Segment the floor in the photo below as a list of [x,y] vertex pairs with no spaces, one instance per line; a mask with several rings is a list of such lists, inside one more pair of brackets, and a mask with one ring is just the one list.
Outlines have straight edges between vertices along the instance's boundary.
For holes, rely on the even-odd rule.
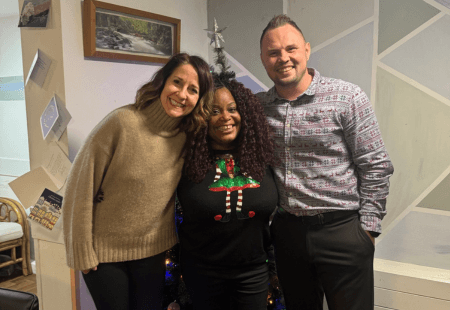
[[0,277],[0,288],[5,288],[18,291],[29,292],[37,295],[36,274],[29,275],[24,277],[21,270],[17,269],[9,276],[5,277]]

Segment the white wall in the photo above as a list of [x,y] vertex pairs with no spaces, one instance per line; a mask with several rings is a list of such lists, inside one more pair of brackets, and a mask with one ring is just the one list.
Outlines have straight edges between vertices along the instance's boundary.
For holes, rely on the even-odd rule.
[[[18,27],[19,17],[18,8],[17,10],[17,14],[15,15],[4,17],[0,17],[0,77],[9,76],[21,76],[23,71],[22,66],[21,50],[20,31]],[[1,0],[4,1],[9,1],[7,0]]]
[[[1,95],[0,104],[0,175],[19,176],[29,171],[29,157],[27,127],[26,117],[25,102],[23,99],[18,100],[17,96],[8,99]],[[5,83],[5,78],[16,77],[23,77],[22,56],[21,48],[20,31],[17,26],[19,17],[17,4],[17,14],[10,16],[0,17],[0,85]],[[3,87],[0,87],[1,92]]]
[[[137,89],[151,78],[154,73],[162,65],[153,63],[143,64],[136,64],[112,62],[85,59],[83,55],[82,17],[82,6],[80,1],[65,1],[61,6],[62,25],[64,73],[66,100],[66,105],[73,118],[68,126],[69,148],[70,157],[72,161],[83,141],[95,125],[109,112],[118,107],[133,102]],[[209,40],[206,33],[203,29],[207,29],[207,9],[205,0],[193,0],[185,1],[169,0],[165,1],[153,0],[136,0],[132,1],[116,0],[109,3],[128,7],[180,19],[181,23],[181,51],[200,56],[207,60]]]

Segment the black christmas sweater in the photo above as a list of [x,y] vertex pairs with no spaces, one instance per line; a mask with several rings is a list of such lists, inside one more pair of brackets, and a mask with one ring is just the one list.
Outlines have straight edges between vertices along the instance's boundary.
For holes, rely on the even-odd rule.
[[[181,258],[193,259],[203,265],[218,268],[231,266],[240,267],[264,263],[268,260],[267,253],[271,244],[269,225],[269,219],[278,204],[278,194],[273,175],[272,170],[268,167],[262,182],[252,181],[250,176],[240,173],[238,163],[233,160],[216,164],[216,168],[210,170],[201,183],[194,183],[183,174],[177,189],[177,194],[183,213],[183,219],[178,231],[181,251]],[[221,186],[228,181],[223,179],[230,178],[241,177],[242,181],[241,186]],[[219,191],[217,184],[221,184]]]

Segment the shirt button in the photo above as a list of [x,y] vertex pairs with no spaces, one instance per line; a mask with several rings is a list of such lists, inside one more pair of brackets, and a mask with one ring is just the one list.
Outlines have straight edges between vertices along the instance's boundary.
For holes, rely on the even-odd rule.
[[285,125],[288,127],[290,127],[290,124]]
[[291,171],[289,169],[287,173],[288,173],[289,176],[291,173]]
[[286,150],[289,151],[290,149],[290,147],[287,147]]

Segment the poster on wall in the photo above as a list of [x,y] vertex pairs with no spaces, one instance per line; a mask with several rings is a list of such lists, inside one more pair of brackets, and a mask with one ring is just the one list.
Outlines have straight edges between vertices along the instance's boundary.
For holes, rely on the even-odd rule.
[[83,22],[84,52],[85,57],[89,57],[106,58],[118,60],[131,60],[166,63],[171,56],[180,52],[180,37],[181,21],[178,19],[125,7],[102,2],[89,0],[84,0]]
[[65,106],[58,102],[55,95],[50,101],[42,114],[40,118],[41,129],[44,140],[53,140],[53,136],[58,140],[60,139],[68,124],[71,118],[71,116]]
[[28,217],[32,220],[40,224],[46,228],[52,230],[61,215],[61,209],[63,197],[50,190],[45,188],[41,195],[31,210],[31,212]]
[[51,1],[49,0],[25,0],[22,7],[19,23],[19,27],[45,28],[47,24]]

